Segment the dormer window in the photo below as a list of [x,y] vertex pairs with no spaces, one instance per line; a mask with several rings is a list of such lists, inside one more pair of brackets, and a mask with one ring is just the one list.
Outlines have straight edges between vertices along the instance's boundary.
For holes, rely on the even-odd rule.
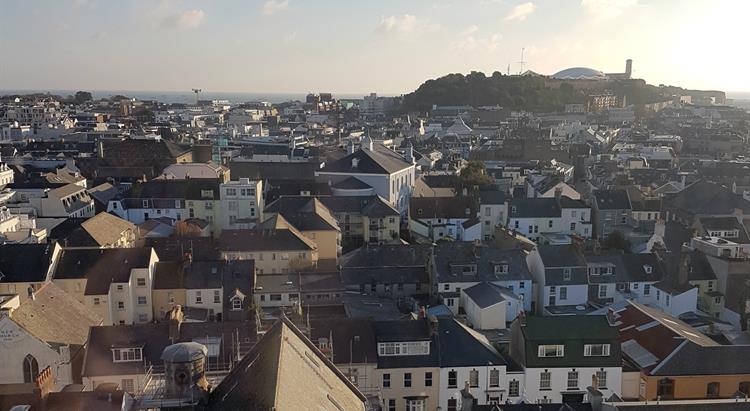
[[643,268],[645,273],[650,274],[653,272],[653,267],[650,265],[644,265]]
[[122,362],[133,362],[142,361],[142,347],[137,347],[133,348],[112,348],[113,358],[113,362],[117,363]]
[[508,272],[508,264],[502,263],[498,264],[497,263],[494,267],[495,274],[507,274]]
[[563,280],[566,281],[570,281],[571,279],[571,268],[564,268],[563,271]]

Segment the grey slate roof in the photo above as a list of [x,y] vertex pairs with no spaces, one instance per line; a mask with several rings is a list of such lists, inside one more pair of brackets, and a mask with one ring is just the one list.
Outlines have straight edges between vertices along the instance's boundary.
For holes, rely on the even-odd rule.
[[5,244],[0,249],[0,283],[23,282],[41,282],[45,281],[51,260],[53,250],[53,246],[46,244]]
[[743,199],[741,195],[733,193],[729,188],[717,184],[704,181],[698,181],[679,192],[665,198],[664,205],[669,207],[673,207],[687,211],[695,215],[728,215],[733,213],[734,209],[741,209],[745,214],[750,213],[750,202]]
[[[531,280],[531,275],[526,262],[524,251],[520,248],[502,249],[466,242],[458,242],[454,243],[440,243],[435,248],[435,268],[436,280],[441,283],[452,282],[506,281],[517,280]],[[476,274],[464,273],[453,268],[457,265],[466,265],[469,264],[476,264]],[[495,274],[495,267],[499,264],[508,264],[507,274]]]
[[622,189],[613,189],[611,190],[595,190],[594,195],[595,201],[599,210],[615,210],[632,209],[632,207],[629,196],[626,190]]
[[128,282],[131,274],[131,270],[135,268],[148,268],[152,250],[152,248],[148,247],[140,248],[118,249],[68,249],[61,252],[57,267],[53,275],[55,279],[74,279],[87,278],[85,295],[98,295],[107,294],[112,283],[121,283]]
[[[372,151],[366,148],[360,149],[342,158],[326,164],[320,171],[325,172],[348,173],[375,174],[392,174],[413,166],[412,164],[408,163],[398,154],[380,144],[374,143]],[[357,166],[353,168],[353,160],[356,159]]]
[[499,287],[491,283],[483,282],[467,288],[463,290],[470,299],[482,309],[492,306],[505,301],[504,294]]

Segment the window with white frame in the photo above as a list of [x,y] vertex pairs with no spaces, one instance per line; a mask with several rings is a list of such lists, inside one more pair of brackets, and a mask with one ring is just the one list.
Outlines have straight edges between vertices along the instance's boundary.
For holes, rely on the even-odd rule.
[[195,298],[196,304],[202,304],[202,292],[200,291],[196,291],[196,300]]
[[139,296],[138,295],[137,300],[138,305],[146,305],[147,303],[147,297],[145,296]]
[[568,372],[567,383],[567,388],[570,389],[577,389],[578,387],[578,372],[575,370],[573,370]]
[[112,348],[113,358],[113,362],[136,362],[142,360],[142,347],[137,347],[135,348]]
[[139,287],[145,287],[146,285],[146,280],[147,279],[140,277],[137,278],[137,284],[135,284]]
[[242,308],[242,301],[239,297],[232,299],[232,310],[236,310],[235,311],[243,309]]
[[607,286],[602,284],[602,285],[599,286],[598,295],[600,299],[606,298],[607,296]]
[[489,386],[492,387],[499,387],[500,378],[499,374],[499,370],[495,369],[491,369],[489,375]]
[[429,341],[419,341],[417,342],[396,342],[378,343],[378,349],[379,355],[384,356],[418,355],[429,355]]
[[424,411],[425,409],[425,403],[424,399],[409,399],[411,400],[407,400],[407,411]]
[[607,372],[603,369],[596,372],[596,376],[598,384],[598,389],[606,389],[607,387]]
[[550,390],[551,388],[551,373],[547,370],[546,370],[540,373],[540,384],[539,389],[542,390]]
[[478,387],[479,383],[479,374],[478,370],[474,369],[471,369],[469,373],[469,383],[470,387]]
[[564,357],[564,345],[538,345],[538,357]]
[[566,300],[567,298],[567,287],[561,286],[559,289],[559,299],[562,300]]
[[584,347],[584,356],[589,357],[606,356],[610,356],[610,344],[585,344]]
[[221,303],[221,291],[219,290],[214,290],[213,301],[215,304]]
[[566,281],[570,281],[572,277],[572,272],[571,268],[564,268],[563,271],[563,280]]

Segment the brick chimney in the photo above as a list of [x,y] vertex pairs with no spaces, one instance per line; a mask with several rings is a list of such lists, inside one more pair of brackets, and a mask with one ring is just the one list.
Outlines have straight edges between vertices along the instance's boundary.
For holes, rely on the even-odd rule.
[[54,391],[55,386],[55,382],[53,374],[50,367],[48,365],[39,373],[34,382],[36,386],[34,391],[39,393],[40,398],[46,398],[48,393]]
[[181,324],[184,318],[184,314],[180,305],[176,305],[167,313],[167,319],[169,323],[169,336],[172,343],[176,343],[179,339]]

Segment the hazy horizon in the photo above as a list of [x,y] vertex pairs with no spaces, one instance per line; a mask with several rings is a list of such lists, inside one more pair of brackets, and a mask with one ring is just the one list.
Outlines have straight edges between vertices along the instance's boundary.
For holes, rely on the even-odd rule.
[[[266,90],[252,93],[294,93],[327,90],[344,94],[362,94],[374,91],[384,95],[404,94],[415,89],[425,80],[453,73],[533,70],[547,75],[572,66],[590,67],[606,72],[623,72],[626,59],[633,58],[633,75],[652,84],[668,84],[692,89],[741,90],[749,87],[746,75],[750,62],[750,54],[738,52],[732,39],[746,36],[745,19],[750,13],[750,2],[735,0],[695,0],[688,3],[677,0],[430,0],[368,2],[276,0],[246,2],[235,0],[216,1],[178,0],[107,2],[100,0],[21,1],[3,0],[4,12],[13,17],[0,27],[0,53],[6,57],[0,65],[0,90],[131,90],[182,91],[197,87],[207,90]],[[706,27],[721,27],[721,41]],[[518,64],[524,48],[524,65]]]

